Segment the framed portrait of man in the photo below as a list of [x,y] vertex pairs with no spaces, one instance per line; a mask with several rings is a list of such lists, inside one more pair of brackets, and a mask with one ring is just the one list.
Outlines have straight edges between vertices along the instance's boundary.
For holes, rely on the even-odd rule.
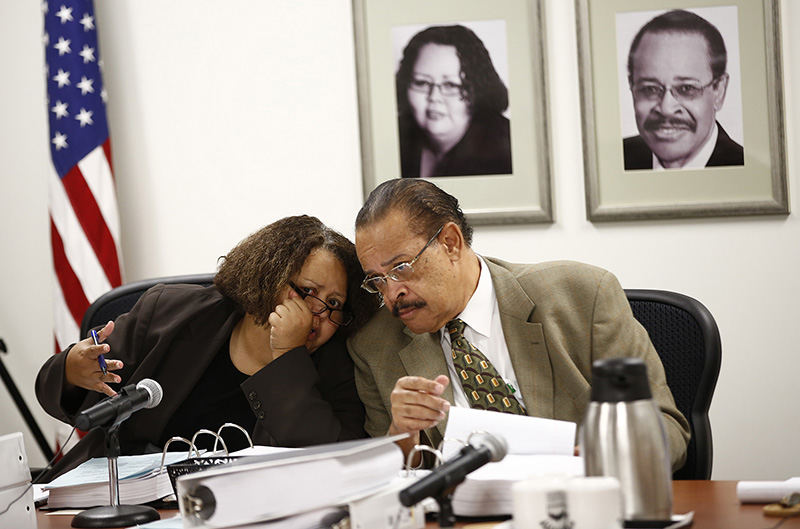
[[[679,6],[660,7],[654,2],[577,0],[587,215],[592,221],[789,213],[786,186],[779,15],[778,5],[770,0],[732,0],[725,2],[687,0]],[[614,28],[614,39],[607,38],[608,28]],[[603,27],[604,36],[591,29]]]
[[363,170],[365,196],[380,183],[391,178],[428,178],[460,198],[465,213],[474,224],[491,224],[551,221],[549,146],[545,89],[544,40],[540,0],[512,0],[494,5],[477,0],[445,0],[434,3],[412,0],[398,4],[383,0],[354,0],[354,12]]

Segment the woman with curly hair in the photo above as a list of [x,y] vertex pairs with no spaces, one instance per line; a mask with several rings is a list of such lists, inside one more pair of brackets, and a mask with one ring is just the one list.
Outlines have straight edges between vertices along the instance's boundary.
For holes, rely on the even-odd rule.
[[396,97],[397,95],[402,177],[418,177],[505,174],[512,173],[509,120],[501,114],[508,108],[508,91],[492,64],[489,53],[481,40],[472,30],[460,25],[429,27],[413,36],[405,48],[396,76]]
[[[354,386],[353,367],[344,345],[344,337],[362,325],[377,307],[359,287],[363,276],[352,242],[311,216],[297,216],[280,219],[246,238],[225,256],[211,286],[185,285],[158,285],[145,292],[131,311],[106,324],[98,333],[100,346],[86,339],[47,359],[36,380],[36,394],[45,411],[71,425],[79,412],[97,403],[105,395],[115,395],[115,388],[152,377],[162,385],[164,396],[160,406],[139,411],[120,426],[121,453],[132,454],[159,450],[172,435],[189,438],[201,427],[216,431],[224,422],[233,422],[247,429],[256,444],[295,447],[363,437],[364,410]],[[68,454],[52,475],[63,472],[88,457],[103,455],[103,434],[95,428]],[[244,436],[232,430],[225,439],[230,450],[245,444]],[[106,355],[107,375],[98,368],[98,355]],[[209,448],[214,438],[199,436],[199,445]]]

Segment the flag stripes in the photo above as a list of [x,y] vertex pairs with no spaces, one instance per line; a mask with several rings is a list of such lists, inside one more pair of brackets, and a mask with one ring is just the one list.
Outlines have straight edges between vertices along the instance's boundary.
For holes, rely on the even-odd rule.
[[52,167],[49,178],[51,240],[55,281],[53,296],[54,310],[54,335],[57,350],[63,350],[72,343],[84,337],[78,336],[80,323],[89,304],[107,291],[121,284],[120,232],[108,129],[105,113],[105,91],[99,66],[100,58],[92,0],[46,0],[43,4],[45,54],[47,65],[48,110]]

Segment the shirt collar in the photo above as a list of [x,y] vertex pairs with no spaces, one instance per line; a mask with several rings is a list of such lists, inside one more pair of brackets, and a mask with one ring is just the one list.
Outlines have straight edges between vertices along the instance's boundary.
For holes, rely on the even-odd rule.
[[[689,169],[704,168],[708,162],[716,145],[719,132],[718,131],[718,124],[715,123],[712,129],[710,136],[700,150],[681,167],[681,169]],[[666,168],[663,167],[655,154],[653,154],[653,170],[663,170]]]
[[464,321],[471,329],[487,338],[491,337],[491,327],[493,314],[496,304],[496,297],[490,274],[484,260],[478,255],[480,270],[479,282],[476,289],[463,311],[457,317]]

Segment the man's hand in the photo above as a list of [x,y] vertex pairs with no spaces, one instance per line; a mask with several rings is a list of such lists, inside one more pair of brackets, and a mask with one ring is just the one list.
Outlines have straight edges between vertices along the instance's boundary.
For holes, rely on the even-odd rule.
[[115,370],[123,368],[123,362],[119,360],[106,360],[108,374],[103,375],[98,360],[98,355],[110,353],[109,345],[102,343],[114,330],[114,323],[110,320],[97,334],[99,345],[94,345],[91,337],[78,342],[69,350],[65,363],[65,374],[67,383],[85,389],[102,393],[113,397],[116,393],[107,383],[120,383],[122,378],[110,371]]
[[415,444],[419,444],[420,438],[419,431],[434,426],[445,417],[451,405],[447,400],[440,397],[450,380],[444,375],[439,375],[434,381],[422,377],[410,376],[403,377],[398,380],[390,396],[392,406],[391,410],[392,420],[387,436],[402,433],[411,433],[410,438],[397,442],[406,457]]
[[440,375],[434,380],[413,376],[402,377],[397,382],[391,394],[391,403],[392,423],[389,430],[390,435],[408,432],[418,432],[436,425],[446,414],[450,407],[450,402],[440,397],[450,380],[444,375]]

